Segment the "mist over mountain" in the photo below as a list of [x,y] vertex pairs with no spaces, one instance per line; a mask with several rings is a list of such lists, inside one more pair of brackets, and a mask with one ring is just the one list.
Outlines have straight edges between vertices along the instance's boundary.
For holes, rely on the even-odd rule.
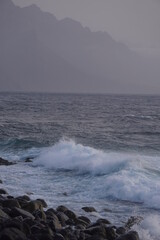
[[155,94],[160,93],[160,60],[152,58],[145,58],[130,50],[127,46],[112,39],[110,35],[105,32],[91,32],[89,28],[84,28],[80,23],[68,18],[62,20],[58,20],[51,14],[43,11],[35,5],[27,7],[21,8],[14,5],[11,0],[0,0],[0,91],[32,91],[67,92],[86,92],[90,93],[94,92],[103,93],[151,93]]

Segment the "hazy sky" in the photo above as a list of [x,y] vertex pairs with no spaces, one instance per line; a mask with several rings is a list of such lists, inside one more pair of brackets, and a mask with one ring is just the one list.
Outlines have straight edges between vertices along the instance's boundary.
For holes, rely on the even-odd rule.
[[159,53],[160,55],[160,0],[13,0],[14,3],[21,6],[26,6],[33,3],[37,4],[42,9],[53,13],[59,19],[67,17],[77,20],[83,24],[83,26],[87,26],[91,28],[91,30],[101,30],[106,31],[111,34],[114,39],[124,42],[132,48],[138,49],[144,52]]

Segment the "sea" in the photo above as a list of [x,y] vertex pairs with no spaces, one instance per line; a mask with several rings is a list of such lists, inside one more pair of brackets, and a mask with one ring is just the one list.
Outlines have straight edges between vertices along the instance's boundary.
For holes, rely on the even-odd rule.
[[[2,186],[12,195],[17,196],[27,194],[33,199],[40,198],[45,199],[49,207],[55,208],[60,205],[65,205],[80,215],[86,215],[93,219],[100,218],[108,218],[114,225],[123,226],[131,216],[143,218],[142,222],[132,228],[139,232],[140,240],[155,240],[160,239],[160,96],[121,95],[89,94],[62,94],[40,93],[0,93],[0,157],[17,162],[11,166],[0,166],[0,178],[3,182]],[[93,206],[98,212],[86,213],[81,209],[85,206]],[[24,162],[28,158],[32,159],[32,162]]]

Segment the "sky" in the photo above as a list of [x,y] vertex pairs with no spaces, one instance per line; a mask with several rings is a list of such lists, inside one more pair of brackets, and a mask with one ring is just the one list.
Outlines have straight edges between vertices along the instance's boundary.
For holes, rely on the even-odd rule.
[[62,19],[66,17],[69,17],[80,22],[83,26],[87,26],[93,31],[105,31],[109,33],[115,40],[122,42],[126,44],[131,48],[144,54],[149,54],[160,55],[160,0],[44,0],[11,0],[16,4],[22,7],[27,6],[34,3],[39,6],[42,10],[53,13],[58,19]]

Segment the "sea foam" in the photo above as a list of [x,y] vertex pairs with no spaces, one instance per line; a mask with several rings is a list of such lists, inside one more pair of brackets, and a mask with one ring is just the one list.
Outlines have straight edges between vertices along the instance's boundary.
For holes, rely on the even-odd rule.
[[159,157],[140,155],[140,154],[113,152],[107,152],[100,150],[95,149],[91,147],[85,146],[81,144],[77,144],[72,140],[62,140],[51,147],[43,149],[40,154],[35,160],[33,165],[40,165],[50,169],[59,170],[69,170],[73,171],[78,174],[87,174],[96,177],[104,176],[103,177],[101,182],[98,178],[97,185],[97,193],[101,198],[105,198],[110,197],[119,200],[121,200],[142,203],[149,207],[159,208],[160,196],[159,197],[160,187],[160,171],[157,166],[158,162],[160,161]]

